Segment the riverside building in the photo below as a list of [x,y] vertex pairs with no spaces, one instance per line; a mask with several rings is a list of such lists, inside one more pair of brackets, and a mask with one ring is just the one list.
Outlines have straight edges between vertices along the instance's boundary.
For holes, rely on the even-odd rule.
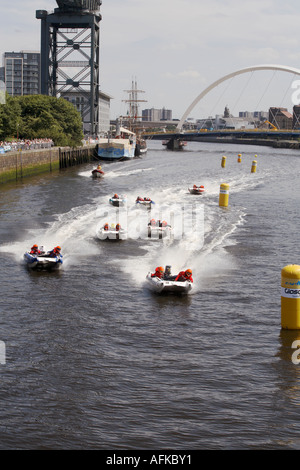
[[8,94],[12,96],[33,95],[40,94],[40,53],[35,51],[22,51],[20,52],[5,52],[3,56],[2,66],[2,74]]

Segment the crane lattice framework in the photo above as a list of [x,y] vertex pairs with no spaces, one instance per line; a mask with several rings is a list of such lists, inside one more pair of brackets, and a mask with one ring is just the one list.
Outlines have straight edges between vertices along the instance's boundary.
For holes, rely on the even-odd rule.
[[36,11],[36,18],[41,20],[41,93],[57,97],[63,96],[72,98],[81,112],[82,118],[91,135],[97,135],[99,122],[99,55],[100,23],[101,19],[100,10],[101,0],[56,0],[59,8],[55,8],[53,14],[41,9]]

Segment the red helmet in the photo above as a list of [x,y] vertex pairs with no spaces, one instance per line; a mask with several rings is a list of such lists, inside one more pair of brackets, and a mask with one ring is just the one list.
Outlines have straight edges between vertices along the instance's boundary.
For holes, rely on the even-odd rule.
[[154,270],[157,272],[159,272],[163,273],[164,272],[164,268],[160,266],[161,267],[158,267]]
[[187,276],[191,276],[192,274],[192,270],[191,269],[187,269],[185,272],[185,273]]

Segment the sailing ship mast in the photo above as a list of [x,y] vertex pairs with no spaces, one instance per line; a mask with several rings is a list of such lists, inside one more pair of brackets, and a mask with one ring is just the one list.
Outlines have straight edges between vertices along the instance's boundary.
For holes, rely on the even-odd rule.
[[141,102],[145,102],[148,100],[143,100],[138,98],[138,94],[141,93],[145,93],[145,91],[137,89],[137,82],[132,80],[132,86],[130,90],[123,90],[129,94],[129,98],[123,101],[129,104],[129,109],[127,118],[129,122],[129,126],[131,129],[131,126],[135,126],[137,121],[142,117],[138,115],[139,104],[137,104]]

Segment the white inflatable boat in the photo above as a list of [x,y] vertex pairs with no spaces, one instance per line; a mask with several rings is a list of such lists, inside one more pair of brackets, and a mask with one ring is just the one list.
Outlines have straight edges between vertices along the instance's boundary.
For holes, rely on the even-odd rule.
[[63,255],[59,255],[55,257],[50,257],[48,253],[38,254],[32,254],[27,251],[24,255],[24,260],[28,268],[34,270],[50,270],[48,271],[60,269],[63,263],[62,256]]
[[158,225],[154,225],[148,224],[148,238],[157,239],[161,239],[171,235],[171,231],[172,229],[170,225],[162,226]]
[[148,209],[151,209],[152,205],[156,203],[149,198],[144,198],[138,197],[136,200],[136,204],[140,206],[144,207]]
[[97,233],[97,237],[101,240],[122,240],[127,239],[127,231],[122,228],[117,229],[117,225],[116,227],[115,224],[112,224],[107,227],[105,225],[109,224],[105,224],[104,226],[100,228]]
[[127,198],[124,196],[120,196],[114,197],[117,195],[113,195],[109,200],[109,203],[113,205],[114,206],[118,206],[116,207],[123,206],[127,202]]
[[200,195],[204,193],[204,186],[202,185],[198,187],[195,184],[192,188],[188,188],[188,189],[191,194],[198,194]]
[[193,284],[189,281],[177,281],[173,280],[161,279],[157,277],[152,277],[150,272],[146,277],[147,286],[153,291],[159,293],[176,293],[187,294],[191,291]]

